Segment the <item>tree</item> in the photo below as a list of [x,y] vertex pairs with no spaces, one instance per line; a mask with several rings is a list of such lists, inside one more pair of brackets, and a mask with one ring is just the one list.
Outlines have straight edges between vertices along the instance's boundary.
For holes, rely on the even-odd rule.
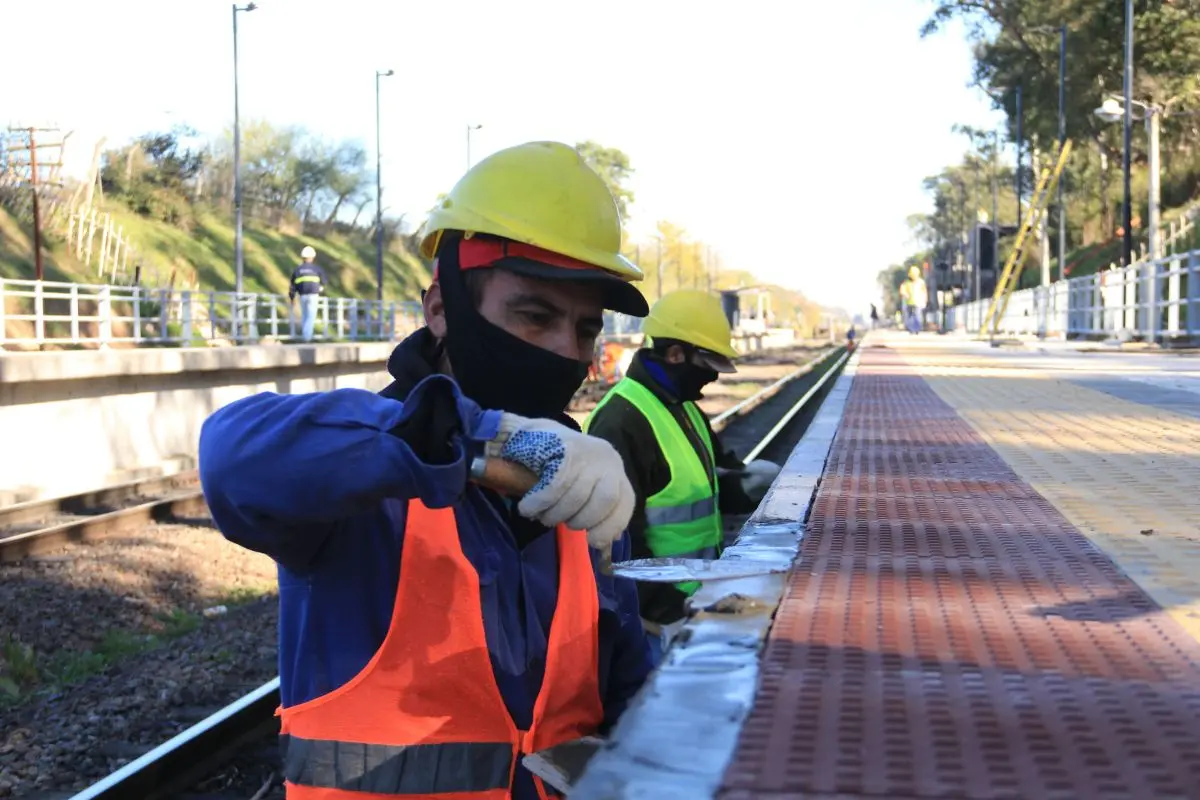
[[605,182],[617,203],[618,209],[623,219],[628,218],[628,206],[634,202],[634,194],[626,185],[633,172],[628,155],[616,148],[607,148],[590,140],[576,144],[575,148],[591,168],[598,173]]
[[[1108,94],[1121,94],[1124,68],[1124,3],[1100,0],[934,0],[935,9],[921,31],[926,36],[951,19],[962,19],[975,46],[974,82],[1007,114],[1010,139],[1016,139],[1016,88],[1021,86],[1026,153],[1030,142],[1039,141],[1044,151],[1052,150],[1058,135],[1058,81],[1059,25],[1068,27],[1068,56],[1066,62],[1066,134],[1077,143],[1066,175],[1067,191],[1082,190],[1088,214],[1076,216],[1071,226],[1083,233],[1090,221],[1112,216],[1110,192],[1120,188],[1120,180],[1107,175],[1122,159],[1121,126],[1102,122],[1093,112]],[[1134,99],[1166,108],[1161,136],[1166,169],[1163,182],[1164,200],[1182,202],[1193,194],[1197,186],[1196,140],[1200,139],[1199,117],[1171,112],[1200,107],[1200,0],[1139,0],[1135,2]],[[1136,129],[1132,144],[1135,165],[1145,164],[1146,138]],[[1103,237],[1111,236],[1111,226],[1102,224],[1090,232]],[[1027,168],[1029,183],[1035,178]]]

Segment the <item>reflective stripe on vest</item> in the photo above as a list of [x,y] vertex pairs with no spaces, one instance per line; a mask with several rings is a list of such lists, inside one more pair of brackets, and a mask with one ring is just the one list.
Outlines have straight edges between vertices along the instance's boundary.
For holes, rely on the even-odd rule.
[[[701,411],[691,402],[683,403],[685,414],[706,448],[707,464],[700,457],[688,436],[671,412],[652,391],[634,379],[627,377],[614,386],[591,414],[597,413],[612,396],[621,396],[633,405],[648,422],[670,470],[671,478],[662,490],[646,499],[646,537],[649,548],[656,557],[716,557],[719,553],[723,532],[714,485],[715,481],[708,465],[715,463],[712,443]],[[690,595],[700,587],[698,582],[675,583],[678,589]]]
[[311,740],[285,735],[282,739],[284,777],[286,782],[317,788],[391,795],[419,795],[455,792],[482,792],[507,789],[513,763],[513,749],[511,743],[453,743],[414,745],[386,745],[327,740]]
[[320,283],[320,277],[313,275],[307,275],[305,276],[299,276],[294,279],[295,283],[304,283],[309,282]]
[[708,517],[715,513],[717,509],[715,496],[710,496],[687,505],[672,506],[646,507],[646,519],[648,525],[657,526],[690,522]]
[[[585,535],[561,526],[556,530],[559,593],[551,623],[542,686],[534,704],[531,730],[522,732],[513,722],[495,680],[484,631],[478,574],[461,550],[453,508],[430,510],[416,500],[409,502],[397,593],[390,626],[381,646],[363,670],[343,686],[313,700],[280,711],[288,800],[377,800],[381,798],[443,796],[457,800],[508,800],[520,756],[595,733],[603,719],[598,680],[598,592]],[[553,796],[538,778],[533,778],[541,798]]]

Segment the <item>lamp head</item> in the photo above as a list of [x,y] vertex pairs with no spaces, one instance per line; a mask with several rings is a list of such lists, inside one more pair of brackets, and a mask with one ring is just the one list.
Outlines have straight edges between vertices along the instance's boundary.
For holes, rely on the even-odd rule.
[[1105,99],[1101,106],[1094,111],[1095,115],[1101,119],[1110,123],[1122,120],[1124,116],[1124,109],[1122,103],[1115,98],[1110,97]]

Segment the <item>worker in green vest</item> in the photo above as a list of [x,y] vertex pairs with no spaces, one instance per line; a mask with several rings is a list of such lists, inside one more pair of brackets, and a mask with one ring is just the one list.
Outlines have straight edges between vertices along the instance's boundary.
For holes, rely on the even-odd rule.
[[[747,464],[722,447],[705,414],[696,406],[704,387],[724,373],[736,372],[730,326],[717,297],[699,290],[681,290],[664,295],[651,309],[642,326],[647,340],[634,357],[625,377],[612,388],[593,411],[584,426],[587,433],[609,441],[622,457],[626,472],[635,492],[635,510],[628,529],[634,558],[667,557],[718,558],[723,548],[722,514],[750,513],[780,469],[767,461]],[[699,587],[699,583],[662,584],[638,583],[640,611],[653,654],[657,662],[686,617],[686,601]]]

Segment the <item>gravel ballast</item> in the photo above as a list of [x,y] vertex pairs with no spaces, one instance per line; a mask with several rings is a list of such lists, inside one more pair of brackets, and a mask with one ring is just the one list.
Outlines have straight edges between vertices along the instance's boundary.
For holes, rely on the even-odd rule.
[[0,798],[80,789],[274,676],[276,669],[276,633],[275,566],[270,559],[228,543],[210,525],[152,525],[133,535],[116,536],[0,567],[0,638],[4,673],[20,693],[0,693]]

